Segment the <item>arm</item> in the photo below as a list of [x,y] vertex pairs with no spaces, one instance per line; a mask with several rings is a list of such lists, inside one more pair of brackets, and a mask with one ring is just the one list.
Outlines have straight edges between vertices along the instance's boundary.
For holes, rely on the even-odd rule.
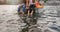
[[20,4],[19,7],[22,8],[23,4]]
[[20,12],[20,10],[22,7],[22,5],[19,5],[18,8],[18,12]]
[[45,3],[40,4],[42,3],[39,4],[41,9],[42,8],[45,6],[43,4]]
[[45,6],[41,4],[40,7],[41,8],[43,8]]

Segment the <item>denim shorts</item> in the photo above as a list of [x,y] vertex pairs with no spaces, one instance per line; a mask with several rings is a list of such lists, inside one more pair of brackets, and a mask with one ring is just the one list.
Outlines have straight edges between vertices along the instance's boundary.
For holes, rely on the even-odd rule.
[[24,4],[22,8],[23,12],[27,11],[26,10],[26,6]]

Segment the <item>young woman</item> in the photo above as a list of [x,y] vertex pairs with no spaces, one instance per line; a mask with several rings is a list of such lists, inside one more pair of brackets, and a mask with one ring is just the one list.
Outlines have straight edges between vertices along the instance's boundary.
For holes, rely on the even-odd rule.
[[30,0],[30,8],[29,6],[30,12],[29,10],[31,17],[35,12],[35,0]]
[[29,0],[26,0],[26,13],[29,17],[29,12],[28,14],[29,10]]
[[[23,14],[25,13],[26,9],[26,1],[23,1],[23,3],[19,5],[18,9],[18,13]],[[22,13],[20,10],[22,7]]]
[[32,16],[35,11],[35,0],[26,0],[26,12],[28,16]]
[[29,15],[32,16],[35,11],[35,1],[33,0],[29,0],[30,1],[27,1],[28,10],[27,11],[29,17]]
[[36,12],[39,13],[38,9],[39,10],[42,10],[40,9],[44,7],[43,3],[38,3],[41,1],[36,0],[38,1],[35,1],[36,8]]

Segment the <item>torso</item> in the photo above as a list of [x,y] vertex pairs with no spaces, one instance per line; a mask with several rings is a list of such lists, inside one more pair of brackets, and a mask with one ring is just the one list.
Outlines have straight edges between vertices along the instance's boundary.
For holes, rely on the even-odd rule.
[[32,0],[30,0],[29,3],[32,4]]

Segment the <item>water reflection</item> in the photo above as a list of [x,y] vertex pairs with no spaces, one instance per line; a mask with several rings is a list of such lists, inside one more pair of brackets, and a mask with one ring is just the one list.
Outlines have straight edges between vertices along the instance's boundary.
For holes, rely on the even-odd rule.
[[22,22],[27,24],[23,27],[26,27],[22,29],[22,32],[27,31],[28,31],[30,26],[37,24],[37,18],[35,13],[33,16],[27,16],[25,13],[24,15],[19,13],[18,12],[18,16],[24,21]]
[[50,26],[48,27],[56,31],[60,32],[60,26],[56,25],[57,24],[53,24]]
[[35,15],[31,17],[26,15],[22,15],[18,13],[19,17],[23,20],[24,23],[31,24],[36,24],[37,22],[37,17]]

